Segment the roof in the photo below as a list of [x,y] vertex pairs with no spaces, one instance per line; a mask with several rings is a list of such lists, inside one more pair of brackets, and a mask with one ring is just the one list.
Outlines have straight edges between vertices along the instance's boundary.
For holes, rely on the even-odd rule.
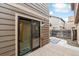
[[49,16],[52,17],[59,18],[59,19],[65,23],[65,22],[62,18],[55,16]]

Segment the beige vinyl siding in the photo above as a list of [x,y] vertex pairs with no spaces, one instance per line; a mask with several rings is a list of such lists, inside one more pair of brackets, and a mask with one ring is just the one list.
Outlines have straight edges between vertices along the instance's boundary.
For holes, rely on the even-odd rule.
[[[7,4],[3,3],[5,4],[0,3],[0,55],[3,56],[7,55],[5,56],[9,55],[7,56],[11,55],[15,55],[15,45],[18,43],[15,43],[15,13],[18,13],[33,17],[43,21],[44,23],[45,21],[45,25],[42,27],[41,31],[42,29],[40,42],[41,43],[40,46],[42,46],[48,43],[49,41],[49,25],[48,27],[49,23],[49,20],[47,19],[49,18],[47,9],[45,8],[47,8],[47,4],[28,4],[30,3],[26,4],[20,4],[21,6],[25,6],[25,7],[30,9],[33,10],[39,14],[44,15],[46,17],[48,18],[45,18],[39,17],[36,15],[34,15],[30,13],[27,11],[22,10],[11,5]],[[43,34],[45,36],[42,37]]]
[[47,18],[49,14],[47,10],[49,8],[45,8],[45,6],[43,6],[44,4],[43,5],[39,3],[40,4],[36,3],[32,4],[34,3],[27,3],[29,4],[25,3],[26,4],[18,4],[23,6],[26,7],[27,5],[28,8],[33,10],[37,12],[38,13],[45,15]]
[[12,15],[16,14],[13,12],[15,11],[12,11],[8,9],[1,7],[0,8],[0,13],[6,13]]
[[3,30],[0,31],[0,36],[9,35],[15,34],[15,32],[11,30],[8,31],[3,29]]
[[42,45],[44,45],[48,43],[49,41],[49,25],[47,21],[44,26],[42,28],[42,34],[41,32],[42,36],[42,40],[41,38],[42,42]]
[[[18,13],[20,13],[34,17],[42,20],[46,19],[47,20],[46,18],[42,18],[36,15],[30,13],[27,11],[26,13],[25,11],[15,7],[8,4],[0,4],[0,8],[1,7],[14,11]],[[32,10],[37,12],[38,14],[42,14],[41,13],[35,10],[34,9],[33,7],[26,5],[25,6],[25,7]],[[21,4],[19,5],[23,6],[25,5]],[[26,4],[30,4],[30,5],[32,4],[28,3]],[[46,16],[47,18],[49,17],[47,16]],[[43,15],[45,16],[44,13]],[[47,10],[47,12],[48,12],[48,11]]]
[[9,24],[14,25],[15,23],[15,21],[10,20],[0,19],[0,24]]
[[0,11],[0,18],[3,19],[1,18],[8,19],[15,19],[15,17],[14,16],[10,14],[2,13]]
[[[40,10],[38,11],[45,15],[47,16],[48,14],[46,9],[48,8],[46,8],[41,4],[36,4],[38,3],[34,4],[31,5],[35,6],[36,11],[37,10]],[[40,7],[40,5],[41,5],[41,6]],[[45,8],[45,9],[44,10],[44,8]]]
[[[0,56],[4,56],[15,55],[15,16],[13,15],[15,15],[14,11],[8,9],[6,5],[4,4],[0,4]],[[2,6],[2,7],[1,8],[1,6]]]
[[11,50],[6,52],[0,55],[5,56],[14,56],[15,54],[15,49],[13,49]]
[[6,53],[4,52],[7,52],[11,50],[14,50],[15,46],[13,45],[11,46],[9,46],[5,48],[1,49],[0,50],[0,54],[2,55]]

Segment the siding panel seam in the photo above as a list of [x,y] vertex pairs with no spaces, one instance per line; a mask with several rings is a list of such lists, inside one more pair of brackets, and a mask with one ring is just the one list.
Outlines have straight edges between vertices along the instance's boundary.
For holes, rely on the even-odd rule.
[[15,15],[7,13],[1,12],[0,13],[12,16],[16,16]]
[[15,34],[11,34],[13,35],[4,35],[0,36],[0,37],[11,36],[15,36]]
[[12,19],[0,18],[0,19],[7,20],[14,21],[16,20]]
[[9,41],[15,41],[15,39],[11,39],[11,40],[0,41],[0,43],[3,43]]

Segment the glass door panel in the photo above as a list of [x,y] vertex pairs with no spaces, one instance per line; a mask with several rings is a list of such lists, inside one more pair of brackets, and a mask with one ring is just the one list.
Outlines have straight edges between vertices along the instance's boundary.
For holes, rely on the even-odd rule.
[[33,32],[32,44],[32,48],[34,49],[40,46],[39,40],[40,38],[40,22],[36,21],[33,21],[33,25],[32,29],[33,27],[32,32],[33,30],[32,34]]
[[31,22],[29,21],[24,20],[20,20],[20,25],[19,23],[20,27],[20,37],[19,35],[20,39],[19,38],[20,41],[20,55],[22,55],[26,53],[31,50]]

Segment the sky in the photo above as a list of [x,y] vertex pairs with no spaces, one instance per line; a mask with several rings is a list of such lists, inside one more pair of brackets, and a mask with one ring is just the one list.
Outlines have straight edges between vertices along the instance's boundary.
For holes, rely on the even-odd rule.
[[70,4],[66,3],[50,3],[49,6],[49,14],[53,16],[56,16],[61,18],[65,21],[67,22],[68,20],[68,16],[74,16],[74,13],[71,9],[71,8]]

